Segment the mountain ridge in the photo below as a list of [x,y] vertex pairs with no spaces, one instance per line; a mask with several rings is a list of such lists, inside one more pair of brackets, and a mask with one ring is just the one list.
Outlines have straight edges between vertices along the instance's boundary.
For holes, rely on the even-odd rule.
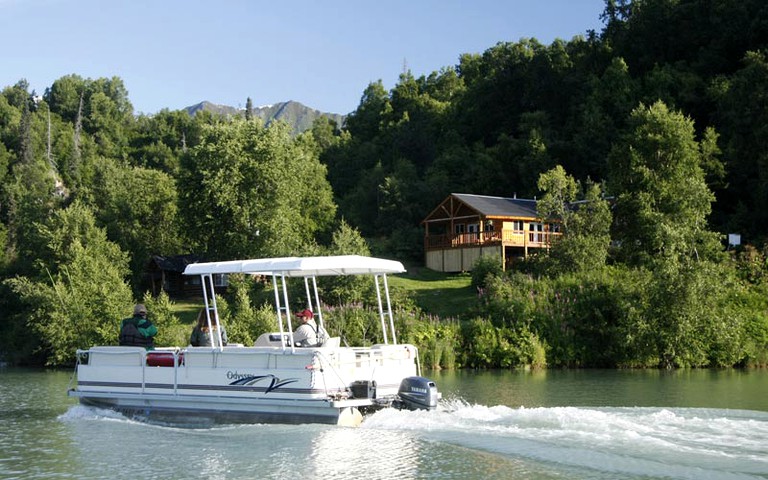
[[[253,117],[262,119],[267,126],[276,121],[284,121],[290,126],[293,135],[297,135],[311,128],[313,123],[317,118],[324,117],[335,121],[340,128],[346,119],[346,115],[324,112],[314,109],[296,101],[291,100],[284,102],[280,102],[270,105],[266,105],[252,108]],[[229,106],[215,104],[206,100],[183,109],[192,117],[202,110],[215,114],[229,117],[244,116],[246,109]]]

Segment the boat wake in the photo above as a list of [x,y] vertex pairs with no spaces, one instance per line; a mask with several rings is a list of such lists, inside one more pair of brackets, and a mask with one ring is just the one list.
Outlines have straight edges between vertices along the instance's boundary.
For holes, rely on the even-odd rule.
[[78,404],[70,407],[66,412],[58,416],[58,420],[63,421],[98,420],[104,420],[130,422],[132,421],[118,412],[110,409],[104,409],[88,406]]
[[574,407],[536,408],[472,405],[456,399],[442,402],[439,409],[431,412],[415,411],[382,410],[365,419],[362,428],[369,429],[410,431],[427,441],[436,441],[538,463],[563,465],[575,469],[572,476],[587,478],[591,475],[578,475],[576,471],[600,473],[615,478],[641,476],[648,477],[711,479],[735,479],[768,478],[768,413],[755,411],[689,408],[596,408]]
[[[180,429],[151,425],[132,420],[114,411],[77,405],[58,417],[61,422],[71,423],[85,451],[98,450],[108,443],[101,440],[105,434],[137,439],[130,444],[141,445],[140,439],[153,434],[146,429],[162,428],[158,442],[190,455],[213,444],[222,446],[216,453],[236,465],[243,458],[250,458],[255,447],[268,462],[260,467],[281,472],[295,472],[297,452],[303,460],[299,468],[314,472],[315,479],[354,473],[360,464],[375,467],[376,475],[369,474],[366,478],[442,478],[440,472],[452,472],[453,478],[598,479],[602,480],[655,479],[768,479],[768,412],[696,408],[618,408],[568,407],[536,408],[477,405],[455,399],[442,401],[438,409],[431,411],[381,410],[365,418],[359,429],[324,425],[223,425],[216,428]],[[285,461],[275,462],[272,452],[276,448],[286,454]],[[307,440],[299,445],[294,441],[298,434]]]

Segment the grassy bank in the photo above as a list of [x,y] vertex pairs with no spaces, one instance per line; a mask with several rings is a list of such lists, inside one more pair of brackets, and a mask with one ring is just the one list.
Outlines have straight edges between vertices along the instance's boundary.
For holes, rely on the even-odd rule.
[[448,274],[431,270],[423,267],[409,267],[407,273],[388,277],[390,286],[404,289],[409,291],[418,306],[428,313],[436,315],[442,318],[455,317],[466,313],[476,303],[476,293],[470,286],[471,278],[468,273],[458,274]]

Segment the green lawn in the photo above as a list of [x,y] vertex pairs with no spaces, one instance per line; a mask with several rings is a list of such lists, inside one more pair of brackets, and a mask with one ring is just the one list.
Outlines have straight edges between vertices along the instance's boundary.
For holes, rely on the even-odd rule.
[[182,324],[194,325],[196,321],[199,310],[204,307],[202,299],[195,299],[191,300],[181,299],[179,300],[174,300],[173,305],[173,313],[178,316]]
[[469,273],[455,274],[449,274],[435,271],[422,267],[409,267],[406,273],[389,277],[389,284],[410,291],[417,305],[422,308],[425,312],[437,315],[441,317],[457,317],[464,314],[476,304],[476,293],[470,285],[471,279]]

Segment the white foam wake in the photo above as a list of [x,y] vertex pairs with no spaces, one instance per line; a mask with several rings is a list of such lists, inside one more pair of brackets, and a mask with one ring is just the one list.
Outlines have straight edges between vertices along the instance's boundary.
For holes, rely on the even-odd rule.
[[502,406],[469,405],[459,400],[442,403],[439,409],[433,412],[384,410],[366,418],[362,428],[413,431],[426,440],[436,440],[517,458],[524,458],[607,472],[680,478],[764,478],[768,473],[768,413],[763,412],[710,409],[646,408],[588,408],[568,407],[546,408],[513,408]]

